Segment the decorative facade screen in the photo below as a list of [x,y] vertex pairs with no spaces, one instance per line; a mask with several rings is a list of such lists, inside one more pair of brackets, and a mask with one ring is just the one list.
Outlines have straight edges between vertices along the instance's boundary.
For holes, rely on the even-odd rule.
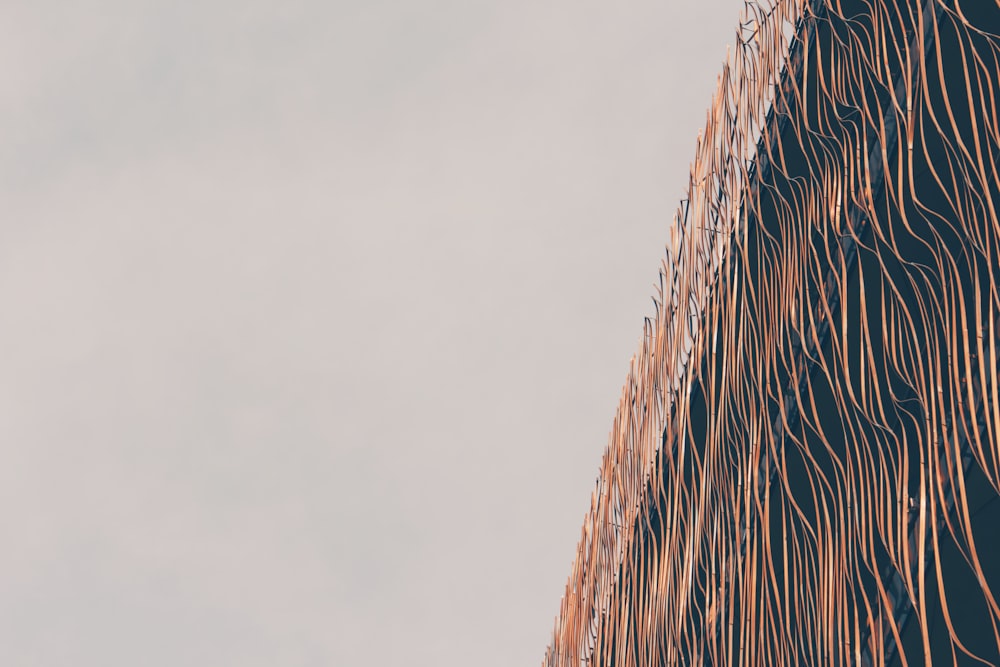
[[777,0],[748,5],[696,154],[686,199],[673,223],[656,301],[627,380],[544,665],[1000,665],[1000,181],[1000,2],[996,0]]

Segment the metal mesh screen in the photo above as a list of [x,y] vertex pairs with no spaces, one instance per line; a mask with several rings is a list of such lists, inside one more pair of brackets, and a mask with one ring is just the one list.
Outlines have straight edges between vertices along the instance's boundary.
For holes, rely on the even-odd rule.
[[748,5],[697,151],[687,195],[673,224],[656,302],[628,376],[544,665],[801,664],[1000,664],[1000,408],[997,341],[1000,334],[1000,6],[997,0],[948,1],[829,0]]

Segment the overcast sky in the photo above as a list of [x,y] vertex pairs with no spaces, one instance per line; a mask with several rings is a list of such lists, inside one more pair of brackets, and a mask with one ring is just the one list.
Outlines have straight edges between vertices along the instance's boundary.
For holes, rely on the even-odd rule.
[[540,664],[551,631],[620,391],[647,314],[664,242],[743,0],[504,0],[280,0],[0,0],[0,664],[7,666],[509,666]]

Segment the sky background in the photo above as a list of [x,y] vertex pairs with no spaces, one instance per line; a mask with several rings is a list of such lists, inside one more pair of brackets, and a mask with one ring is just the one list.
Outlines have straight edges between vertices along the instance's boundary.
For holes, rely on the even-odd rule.
[[202,0],[0,0],[0,642],[0,664],[7,666],[503,666],[540,664],[551,632],[623,381],[651,300],[663,247],[742,1],[396,0]]

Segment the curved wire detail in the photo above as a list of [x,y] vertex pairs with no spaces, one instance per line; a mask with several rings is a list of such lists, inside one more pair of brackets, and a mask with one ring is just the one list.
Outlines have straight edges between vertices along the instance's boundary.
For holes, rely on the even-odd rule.
[[544,665],[789,665],[1000,664],[1000,351],[1000,3],[996,0],[775,0],[769,4],[748,3],[693,162],[687,195],[672,225],[653,318],[648,321],[626,382]]

